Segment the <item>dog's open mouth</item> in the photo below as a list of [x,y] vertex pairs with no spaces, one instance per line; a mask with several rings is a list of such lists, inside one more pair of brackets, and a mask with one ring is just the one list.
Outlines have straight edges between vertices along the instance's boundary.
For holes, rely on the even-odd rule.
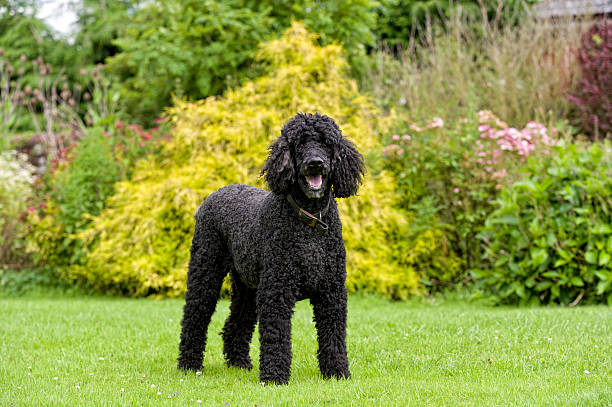
[[310,188],[315,189],[313,190],[319,189],[322,187],[323,179],[322,181],[322,176],[321,174],[318,174],[314,175],[306,175],[305,178]]

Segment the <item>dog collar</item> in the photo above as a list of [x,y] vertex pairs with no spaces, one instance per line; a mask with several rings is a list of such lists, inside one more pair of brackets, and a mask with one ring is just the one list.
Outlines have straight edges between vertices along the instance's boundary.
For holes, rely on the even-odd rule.
[[327,204],[323,210],[319,212],[319,217],[317,217],[305,210],[301,208],[290,194],[287,194],[287,199],[296,211],[298,215],[298,219],[302,222],[311,227],[316,228],[319,232],[323,234],[327,234],[328,229],[328,225],[322,221],[322,217],[326,214],[329,208],[329,202],[330,202],[329,198]]

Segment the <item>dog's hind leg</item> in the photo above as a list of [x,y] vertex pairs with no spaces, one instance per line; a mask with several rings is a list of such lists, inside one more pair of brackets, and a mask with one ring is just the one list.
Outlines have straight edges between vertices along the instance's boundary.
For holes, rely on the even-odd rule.
[[187,279],[187,288],[179,349],[178,367],[182,369],[197,370],[201,368],[207,337],[207,330],[211,317],[215,310],[223,280],[229,271],[231,260],[228,250],[217,232],[211,224],[210,219],[204,216],[200,217],[197,216],[194,236],[191,248],[191,254]]
[[243,284],[232,271],[232,288],[230,314],[225,323],[222,333],[224,344],[223,352],[228,366],[233,366],[246,369],[251,369],[252,365],[249,353],[249,348],[257,318],[256,303],[256,290],[250,289]]

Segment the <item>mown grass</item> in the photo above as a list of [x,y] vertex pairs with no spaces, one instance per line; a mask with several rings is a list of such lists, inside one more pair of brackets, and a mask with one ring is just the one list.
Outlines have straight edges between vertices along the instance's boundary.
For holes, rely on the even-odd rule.
[[255,336],[251,354],[256,368],[248,372],[225,367],[219,333],[228,311],[228,301],[220,301],[209,331],[209,343],[201,376],[177,371],[175,363],[183,302],[179,300],[160,301],[90,297],[48,297],[0,298],[0,405],[53,405],[217,405],[221,406],[342,405],[555,405],[612,405],[612,309],[608,307],[550,308],[494,308],[458,302],[422,301],[396,304],[376,298],[353,296],[349,302],[348,348],[352,375],[350,380],[322,380],[315,360],[316,338],[309,303],[299,303],[293,319],[293,361],[291,382],[288,386],[260,386],[258,379],[258,340]]

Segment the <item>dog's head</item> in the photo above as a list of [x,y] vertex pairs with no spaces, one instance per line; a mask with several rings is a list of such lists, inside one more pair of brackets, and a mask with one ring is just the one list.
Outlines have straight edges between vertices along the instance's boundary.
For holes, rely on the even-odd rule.
[[285,124],[281,131],[281,135],[269,148],[269,154],[265,162],[262,172],[272,192],[281,195],[287,194],[296,184],[308,198],[321,198],[327,189],[333,188],[334,197],[343,198],[356,194],[359,184],[361,184],[365,169],[363,157],[356,149],[352,143],[343,137],[339,128],[332,118],[324,115],[298,113]]

